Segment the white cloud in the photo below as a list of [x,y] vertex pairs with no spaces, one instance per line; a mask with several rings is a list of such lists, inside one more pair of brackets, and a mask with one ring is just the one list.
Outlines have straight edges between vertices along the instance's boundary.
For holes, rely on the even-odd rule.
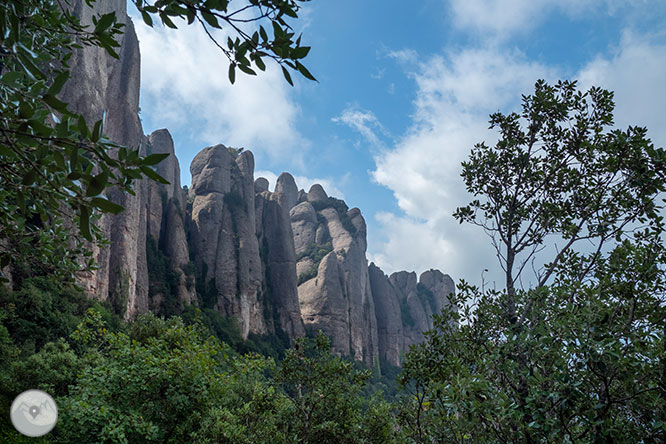
[[454,25],[460,29],[470,31],[478,35],[489,35],[496,38],[505,39],[515,33],[525,33],[533,29],[552,13],[563,13],[571,17],[579,17],[586,13],[613,13],[621,6],[617,0],[450,0],[449,4],[454,20]]
[[[462,183],[460,163],[465,160],[474,144],[481,141],[491,144],[496,140],[495,134],[488,130],[488,114],[495,111],[510,112],[518,109],[521,95],[532,92],[534,82],[541,77],[553,83],[561,75],[557,69],[528,60],[519,52],[497,49],[470,49],[461,52],[432,57],[408,75],[415,80],[417,89],[411,127],[396,144],[376,157],[376,168],[372,173],[374,180],[392,190],[402,212],[398,214],[381,213],[377,217],[382,236],[372,237],[369,248],[372,257],[386,272],[414,268],[418,271],[435,266],[456,279],[463,278],[479,284],[481,270],[491,269],[485,280],[502,281],[495,252],[482,230],[472,226],[458,224],[451,215],[455,209],[471,200]],[[646,126],[656,146],[666,145],[666,127],[662,124],[666,99],[666,46],[627,33],[612,56],[599,56],[581,69],[579,87],[583,90],[593,84],[615,91],[616,107],[616,125],[621,128],[633,123]]]
[[[327,179],[323,178],[313,178],[295,175],[294,179],[298,188],[303,189],[307,192],[313,184],[320,184],[324,189],[328,196],[340,199],[344,199],[344,193],[334,184],[344,182],[345,178],[344,177],[340,180]],[[269,189],[274,190],[278,176],[276,173],[266,170],[255,171],[255,178],[263,177],[267,179],[269,183]]]
[[666,45],[653,42],[649,39],[626,31],[619,46],[613,55],[609,57],[599,56],[584,67],[579,74],[580,88],[586,89],[593,85],[614,91],[616,107],[615,114],[615,123],[618,128],[625,128],[630,125],[647,126],[649,135],[657,146],[666,147],[666,125],[664,125],[664,115],[666,111]]
[[[291,87],[283,80],[281,72],[269,63],[267,71],[254,78],[237,72],[235,85],[231,85],[228,79],[228,65],[226,57],[207,37],[199,26],[182,26],[177,30],[170,30],[159,27],[136,26],[141,48],[143,111],[150,114],[153,119],[175,131],[197,131],[202,128],[199,138],[208,144],[222,143],[226,145],[251,149],[256,153],[264,153],[274,159],[288,155],[296,158],[307,143],[298,131],[296,122],[300,111],[291,94]],[[215,36],[223,43],[227,38],[219,31]]]
[[530,92],[537,78],[554,78],[554,73],[548,67],[528,61],[520,52],[479,49],[434,57],[419,66],[418,71],[409,74],[414,78],[417,88],[411,127],[393,148],[377,156],[373,179],[392,190],[404,215],[380,214],[377,218],[387,240],[371,245],[374,260],[388,273],[411,265],[419,270],[435,267],[455,277],[478,282],[483,268],[492,268],[497,262],[494,251],[481,231],[459,225],[452,215],[456,208],[467,203],[469,199],[460,176],[461,164],[474,144],[481,141],[493,142],[495,137],[488,129],[488,114],[498,110],[515,109],[522,93]]
[[389,134],[384,126],[380,123],[375,114],[370,111],[360,109],[358,106],[354,105],[346,108],[339,116],[332,118],[333,122],[345,124],[359,133],[373,146],[378,146],[382,144],[377,133],[385,136]]

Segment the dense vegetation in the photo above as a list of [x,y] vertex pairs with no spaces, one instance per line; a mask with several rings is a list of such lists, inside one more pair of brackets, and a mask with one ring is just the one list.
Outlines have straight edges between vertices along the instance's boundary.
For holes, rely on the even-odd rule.
[[329,241],[323,244],[312,244],[305,250],[296,257],[297,262],[307,257],[312,261],[311,265],[306,271],[299,274],[298,279],[298,285],[299,285],[317,276],[319,266],[323,258],[329,253],[333,251],[332,242]]
[[[368,398],[364,389],[371,376],[370,370],[357,370],[355,364],[330,355],[328,338],[320,335],[296,341],[277,364],[273,358],[255,353],[242,354],[217,338],[224,335],[245,353],[257,343],[241,342],[238,326],[213,312],[188,308],[182,317],[158,318],[151,314],[139,316],[135,321],[125,324],[105,307],[84,296],[75,289],[57,284],[52,280],[41,278],[26,281],[23,290],[12,292],[3,287],[0,297],[1,316],[0,321],[0,408],[7,412],[14,396],[23,390],[37,388],[47,391],[55,397],[60,409],[58,427],[37,442],[68,443],[79,442],[132,443],[148,442],[311,443],[390,443],[397,439],[390,413],[390,406],[379,398]],[[1,442],[28,442],[8,422],[8,415],[3,415],[0,430]]]

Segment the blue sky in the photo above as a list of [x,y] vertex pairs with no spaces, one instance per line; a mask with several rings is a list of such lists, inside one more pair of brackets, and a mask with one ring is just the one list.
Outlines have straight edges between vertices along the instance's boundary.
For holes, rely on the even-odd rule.
[[500,279],[496,258],[487,238],[477,228],[458,225],[451,215],[455,208],[469,201],[460,178],[460,165],[475,142],[495,140],[486,127],[489,112],[517,110],[521,94],[530,93],[536,80],[579,79],[581,88],[597,85],[616,91],[616,126],[646,125],[655,144],[666,147],[666,2],[659,0],[423,0],[410,2],[390,0],[315,0],[305,4],[297,26],[312,49],[305,63],[320,82],[297,79],[295,88],[289,86],[276,68],[257,78],[240,77],[232,87],[228,81],[226,60],[197,28],[183,26],[177,31],[145,27],[135,19],[142,55],[141,115],[145,133],[167,126],[172,133],[181,165],[183,184],[190,184],[189,162],[202,148],[218,143],[253,150],[257,176],[273,179],[283,171],[291,172],[303,189],[319,181],[331,196],[343,197],[350,207],[360,207],[368,225],[368,257],[386,271],[439,269],[455,278],[480,283],[482,269],[489,269],[486,280]]

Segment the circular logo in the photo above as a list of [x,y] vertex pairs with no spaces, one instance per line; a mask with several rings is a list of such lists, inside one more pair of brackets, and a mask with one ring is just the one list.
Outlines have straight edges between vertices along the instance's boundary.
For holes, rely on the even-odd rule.
[[42,436],[51,431],[57,422],[58,412],[56,404],[52,397],[48,394],[39,390],[28,390],[18,395],[13,402],[11,408],[10,413],[12,424],[21,434],[32,437],[37,437]]

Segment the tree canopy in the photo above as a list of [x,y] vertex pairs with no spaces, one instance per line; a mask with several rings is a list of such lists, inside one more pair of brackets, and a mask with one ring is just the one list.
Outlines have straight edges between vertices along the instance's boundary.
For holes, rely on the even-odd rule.
[[[641,442],[653,442],[666,439],[666,282],[662,193],[666,183],[666,153],[646,139],[646,128],[613,129],[613,93],[597,88],[578,92],[575,82],[559,82],[553,86],[539,80],[532,95],[523,96],[522,113],[493,114],[489,123],[501,133],[496,145],[477,144],[461,172],[468,191],[477,198],[455,212],[458,220],[479,225],[490,235],[506,277],[503,290],[488,290],[461,282],[455,301],[462,310],[437,316],[434,329],[426,334],[426,341],[410,352],[401,378],[414,395],[413,405],[403,414],[416,442]],[[519,284],[536,254],[549,245],[554,254],[536,273],[536,286],[526,288]]]

